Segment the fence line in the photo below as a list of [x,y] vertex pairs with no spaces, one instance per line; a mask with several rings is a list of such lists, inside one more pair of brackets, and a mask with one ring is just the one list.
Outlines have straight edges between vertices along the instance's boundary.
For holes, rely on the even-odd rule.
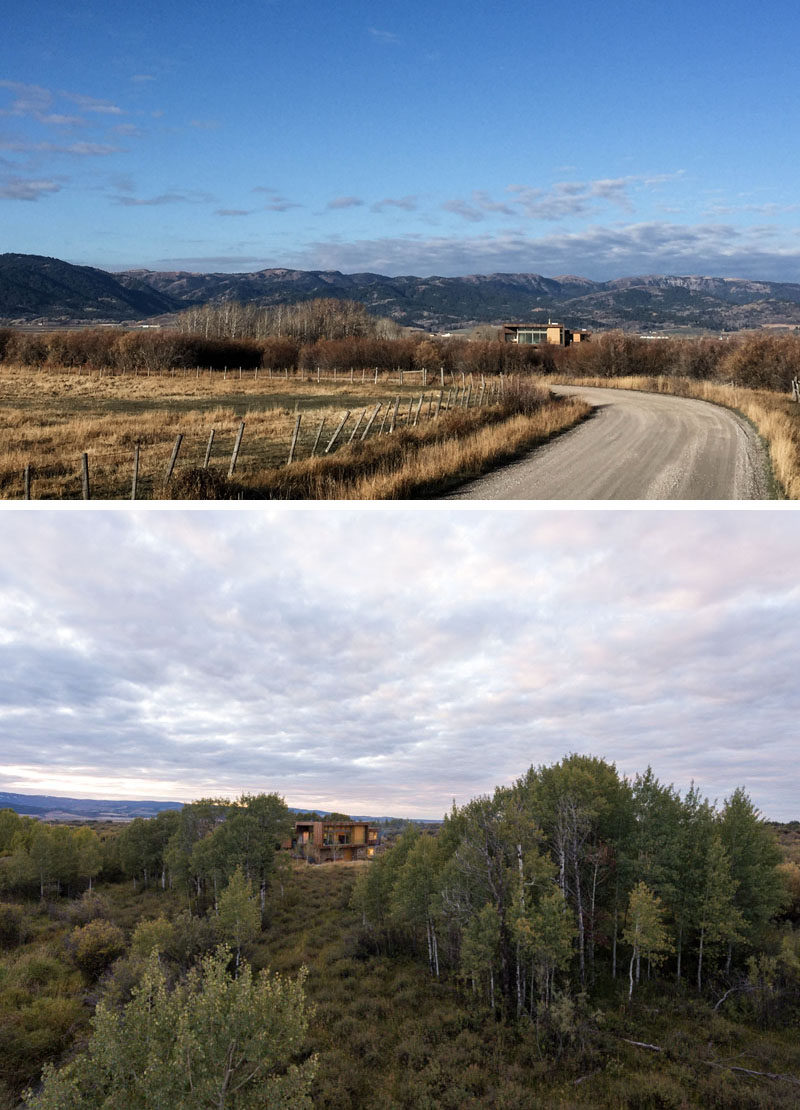
[[[473,396],[472,385],[435,390],[428,395],[424,390],[417,398],[413,396],[409,399],[408,408],[400,413],[401,395],[396,395],[393,402],[375,404],[368,416],[368,407],[361,411],[346,441],[350,445],[362,430],[357,442],[363,442],[371,432],[382,409],[383,413],[379,428],[372,434],[379,436],[392,433],[401,426],[409,428],[419,425],[427,398],[427,420],[437,420],[442,411],[452,411],[458,408],[480,407],[500,398],[504,384],[501,380],[487,384],[484,379],[479,395]],[[141,442],[137,441],[134,446],[130,499],[137,500],[141,492]],[[163,477],[165,486],[172,480],[185,435],[177,433]],[[92,486],[90,479],[89,452],[83,452],[80,463],[81,495],[84,500],[91,500]],[[323,453],[330,454],[340,441],[344,442],[343,431],[351,415],[351,410],[344,410]],[[298,412],[293,425],[285,466],[295,463],[303,414]],[[227,472],[228,479],[233,476],[243,440],[245,421],[240,421]],[[23,497],[28,501],[32,496],[32,484],[35,473],[30,462],[25,465],[23,473]],[[211,427],[201,469],[208,470],[217,429]],[[316,457],[326,420],[324,415],[320,420],[308,458]]]
[[[229,377],[241,381],[250,378],[257,382],[260,372],[265,372],[270,380],[278,376],[286,380],[329,382],[339,384],[344,380],[354,384],[356,368],[333,366],[326,370],[321,367],[255,366],[222,367],[145,365],[133,366],[112,366],[87,363],[75,366],[27,365],[26,369],[55,370],[86,375],[96,374],[101,377],[143,377],[160,376],[173,378],[193,375],[196,381],[205,376],[212,380],[217,375],[226,383]],[[366,366],[361,368],[361,382],[365,384],[368,371],[375,385],[382,381],[406,386],[408,377],[414,376],[424,390],[428,388],[431,371],[428,367],[408,368],[375,366],[371,371]],[[486,374],[502,376],[503,372],[499,367],[492,371],[467,371],[440,367],[432,372],[439,377],[440,386],[472,383],[476,374],[483,380]],[[537,374],[536,368],[532,368],[530,374]]]

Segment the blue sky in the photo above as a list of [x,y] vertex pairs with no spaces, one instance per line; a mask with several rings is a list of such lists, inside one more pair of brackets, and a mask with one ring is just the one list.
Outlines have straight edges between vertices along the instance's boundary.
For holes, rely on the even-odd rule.
[[721,801],[740,785],[771,819],[799,819],[800,652],[799,515],[775,510],[456,510],[262,509],[134,510],[6,510],[0,543],[0,790],[88,797],[177,799],[277,790],[294,806],[431,818],[522,775],[530,765],[551,764],[573,751],[607,758],[629,777],[651,765],[657,777],[685,791],[694,779],[705,796]]
[[243,271],[275,266],[426,275],[516,271],[582,275],[597,279],[663,271],[796,281],[800,256],[799,149],[792,132],[800,98],[795,51],[800,11],[788,2],[671,3],[586,0],[558,5],[409,0],[401,5],[351,0],[232,0],[227,4],[32,1],[5,14],[0,54],[0,250],[50,255],[100,267]]

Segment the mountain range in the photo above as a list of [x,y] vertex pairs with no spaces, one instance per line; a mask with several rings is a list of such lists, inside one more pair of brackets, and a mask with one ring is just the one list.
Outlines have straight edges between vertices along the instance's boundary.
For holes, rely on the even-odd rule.
[[278,268],[238,274],[131,270],[116,274],[37,255],[5,254],[0,255],[0,323],[62,325],[92,322],[128,323],[146,320],[167,323],[174,314],[193,306],[231,301],[269,305],[329,297],[360,301],[375,315],[391,318],[400,325],[440,332],[484,324],[554,318],[573,328],[601,329],[620,328],[630,331],[731,331],[769,326],[800,328],[800,284],[699,276],[648,275],[601,282],[570,275],[550,278],[534,273],[499,273],[461,277],[392,277],[369,273],[344,274],[338,271],[307,271]]

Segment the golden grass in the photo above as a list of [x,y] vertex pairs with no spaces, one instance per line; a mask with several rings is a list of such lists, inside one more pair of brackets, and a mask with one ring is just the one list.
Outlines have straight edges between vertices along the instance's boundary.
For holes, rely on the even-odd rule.
[[534,413],[506,416],[490,410],[455,410],[424,426],[399,429],[395,434],[368,443],[349,445],[332,456],[304,460],[294,466],[275,473],[257,475],[261,493],[254,491],[245,496],[271,496],[292,499],[406,499],[432,497],[448,491],[564,431],[588,415],[591,407],[576,398],[553,399]]
[[548,404],[532,415],[516,414],[498,424],[481,426],[465,437],[451,437],[439,443],[421,445],[409,453],[402,467],[396,470],[381,467],[352,486],[350,493],[343,490],[338,496],[362,499],[389,499],[423,497],[429,494],[444,492],[477,477],[531,449],[576,424],[590,413],[591,408],[577,398],[568,398],[564,404]]
[[[137,497],[162,499],[251,498],[377,498],[426,496],[454,485],[567,427],[585,415],[586,407],[554,399],[532,417],[507,420],[498,403],[468,410],[454,404],[434,420],[438,390],[426,390],[416,425],[420,383],[399,385],[396,379],[317,381],[230,373],[126,375],[45,368],[33,369],[0,364],[0,386],[4,399],[0,455],[0,498],[23,498],[25,466],[31,467],[31,494],[34,499],[78,499],[82,496],[81,459],[87,452],[92,499],[130,498],[135,444],[141,445]],[[352,413],[332,455],[322,454],[345,409]],[[226,477],[236,435],[242,420],[246,429],[232,481]],[[169,483],[164,477],[177,434],[183,435],[175,471]],[[297,414],[302,417],[293,466],[285,466]],[[395,398],[401,397],[395,434],[379,434],[382,422],[388,430]],[[382,407],[366,442],[359,441],[368,417],[378,402]],[[202,468],[211,429],[215,434],[210,467]],[[367,412],[352,444],[347,443],[362,411]],[[315,457],[311,457],[321,420],[325,420]]]
[[767,446],[774,480],[780,488],[780,493],[789,499],[800,499],[800,406],[785,395],[769,391],[677,377],[653,377],[638,376],[611,378],[562,378],[552,379],[566,384],[641,390],[695,398],[727,407],[745,416],[755,427]]

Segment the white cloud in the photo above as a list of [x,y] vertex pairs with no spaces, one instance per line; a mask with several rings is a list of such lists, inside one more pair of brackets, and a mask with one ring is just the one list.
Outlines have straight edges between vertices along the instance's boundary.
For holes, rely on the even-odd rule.
[[337,210],[363,206],[365,204],[364,200],[358,197],[349,195],[335,198],[328,202],[327,209]]
[[369,33],[373,38],[382,43],[389,44],[398,44],[402,41],[396,33],[371,27],[369,29]]
[[0,178],[0,197],[7,199],[34,201],[62,190],[62,184],[55,180],[49,179],[28,179],[12,176]]
[[389,274],[452,275],[497,272],[573,273],[598,280],[648,273],[702,273],[711,275],[781,281],[795,281],[800,260],[800,230],[770,226],[743,228],[727,223],[683,224],[666,221],[650,221],[638,223],[598,224],[584,229],[533,236],[520,229],[497,230],[479,235],[429,236],[418,234],[349,241],[317,240],[291,256],[290,264],[298,268],[356,271],[367,270]]

